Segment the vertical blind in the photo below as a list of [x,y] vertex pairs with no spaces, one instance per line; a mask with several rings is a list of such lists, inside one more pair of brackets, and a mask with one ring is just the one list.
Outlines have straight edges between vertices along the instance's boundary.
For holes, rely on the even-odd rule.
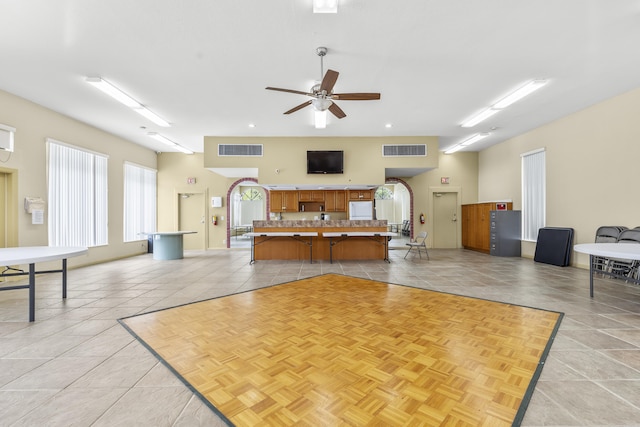
[[541,149],[530,152],[521,155],[522,159],[522,239],[528,241],[537,241],[538,230],[545,226],[546,216],[546,183],[545,150]]
[[48,153],[48,198],[49,204],[48,227],[49,246],[83,246],[90,247],[108,244],[107,162],[109,158],[103,154],[96,153],[56,141],[47,139]]
[[124,241],[127,242],[144,239],[146,237],[141,233],[156,231],[156,179],[157,171],[130,163],[124,162]]

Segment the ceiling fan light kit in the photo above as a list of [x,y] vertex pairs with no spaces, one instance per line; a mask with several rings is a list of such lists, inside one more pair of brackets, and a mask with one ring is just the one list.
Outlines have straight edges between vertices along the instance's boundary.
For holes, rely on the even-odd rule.
[[321,128],[326,127],[326,112],[327,110],[339,119],[346,117],[346,114],[333,100],[380,100],[380,93],[347,93],[337,94],[332,92],[339,75],[339,72],[329,69],[325,74],[323,71],[323,58],[329,50],[325,47],[317,47],[316,54],[320,57],[321,63],[321,74],[322,78],[321,83],[313,86],[308,92],[272,87],[266,87],[267,90],[271,90],[292,93],[308,96],[314,99],[305,102],[283,113],[290,114],[299,110],[309,105],[313,105],[315,112],[323,112],[324,116],[324,123],[318,123],[319,115],[316,113],[316,128]]
[[337,13],[338,9],[338,0],[313,0],[313,13]]

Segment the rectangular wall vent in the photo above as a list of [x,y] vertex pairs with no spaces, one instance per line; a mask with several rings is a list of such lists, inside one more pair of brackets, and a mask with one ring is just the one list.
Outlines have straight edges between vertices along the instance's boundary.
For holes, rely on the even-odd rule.
[[246,156],[259,157],[263,155],[263,144],[218,144],[218,156]]
[[383,144],[382,147],[382,153],[383,157],[404,157],[423,156],[427,156],[427,148],[426,144],[412,144],[408,145],[392,144]]

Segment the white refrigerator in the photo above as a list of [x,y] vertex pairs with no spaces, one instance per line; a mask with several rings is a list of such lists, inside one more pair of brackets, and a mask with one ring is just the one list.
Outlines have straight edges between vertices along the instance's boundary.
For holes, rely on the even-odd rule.
[[353,201],[349,203],[349,220],[373,220],[373,201]]

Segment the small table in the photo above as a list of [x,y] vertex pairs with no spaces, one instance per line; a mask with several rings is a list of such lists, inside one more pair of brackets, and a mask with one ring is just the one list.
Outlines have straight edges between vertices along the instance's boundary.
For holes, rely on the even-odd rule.
[[403,224],[399,223],[388,223],[388,231],[396,233],[400,231],[400,226]]
[[[308,245],[310,252],[310,264],[312,261],[313,238],[318,236],[318,232],[251,232],[243,234],[251,238],[251,257],[250,264],[255,263],[255,237],[265,237],[265,239],[257,243],[258,244],[264,243],[269,240],[279,237],[288,237],[292,239]],[[306,240],[302,240],[301,237],[309,237],[308,243]]]
[[593,278],[594,270],[594,257],[601,257],[622,259],[631,260],[640,260],[640,244],[628,243],[591,243],[587,244],[578,244],[574,246],[574,250],[577,252],[588,254],[590,255],[590,297],[594,296]]
[[[54,273],[62,272],[62,298],[66,300],[67,292],[67,258],[88,254],[88,249],[85,247],[59,247],[37,246],[35,247],[26,247],[0,248],[0,265],[8,266],[13,265],[29,264],[29,273],[4,273],[0,276],[9,276],[24,275],[28,274],[29,278],[28,285],[5,286],[0,287],[0,291],[20,289],[29,289],[29,322],[35,321],[35,274]],[[40,262],[55,261],[62,260],[62,269],[58,270],[53,270],[35,271],[35,263]]]
[[[382,244],[385,246],[385,256],[384,260],[390,263],[388,250],[389,242],[392,237],[396,237],[398,233],[386,232],[374,232],[322,232],[322,237],[329,238],[330,250],[330,263],[332,263],[332,250],[333,246],[349,238],[356,237],[363,237],[374,241],[380,244],[380,240],[379,237],[384,237]],[[341,239],[335,241],[331,240],[336,237]]]
[[240,225],[232,226],[234,236],[237,241],[238,237],[238,232],[242,232],[243,237],[247,233],[252,231],[253,227],[250,223],[245,225]]
[[167,260],[182,259],[184,256],[184,251],[183,236],[186,234],[193,234],[198,233],[195,231],[178,231],[174,232],[157,232],[141,233],[149,236],[153,236],[153,259],[158,260]]

